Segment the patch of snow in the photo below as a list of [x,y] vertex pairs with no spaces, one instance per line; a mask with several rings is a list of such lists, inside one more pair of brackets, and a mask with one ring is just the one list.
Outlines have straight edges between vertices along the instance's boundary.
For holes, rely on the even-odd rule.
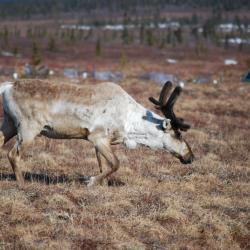
[[238,25],[230,23],[224,23],[226,24],[221,24],[217,26],[217,30],[224,33],[230,33],[236,31],[238,31],[240,29],[245,30],[245,26],[243,25],[238,26]]
[[177,84],[182,88],[184,88],[185,87],[185,83],[182,81],[181,81]]
[[163,85],[168,81],[174,82],[178,82],[178,80],[176,76],[171,74],[167,74],[159,72],[148,72],[150,73],[143,74],[141,77],[141,79],[148,80],[152,81],[158,84]]
[[2,56],[7,57],[12,57],[15,55],[11,52],[7,51],[2,51],[1,54]]
[[120,24],[116,24],[118,25],[106,25],[102,28],[105,30],[111,30],[120,31],[124,29],[124,25]]
[[165,23],[158,23],[157,26],[153,23],[150,23],[148,27],[149,28],[156,28],[158,27],[160,29],[166,29],[170,28],[175,30],[176,29],[180,28],[180,23],[178,22],[167,22]]
[[89,75],[89,73],[85,71],[84,73],[83,71],[81,75],[83,79],[87,79]]
[[119,81],[123,79],[123,77],[122,73],[118,72],[104,71],[95,71],[93,72],[93,76],[96,80],[105,81]]
[[110,25],[106,25],[102,28],[105,30],[108,30],[121,31],[125,29],[125,28],[130,29],[134,29],[135,27],[135,25],[129,24],[131,25],[126,25],[120,24],[112,25],[108,24]]
[[203,32],[203,28],[201,27],[198,28],[198,33],[202,33]]
[[[228,39],[228,43],[235,45],[246,44],[250,44],[250,39],[244,39],[237,37],[236,38],[232,38]],[[225,43],[225,39],[221,39],[221,42],[224,43]]]
[[23,70],[23,73],[25,77],[30,77],[34,75],[35,74],[35,70],[33,66],[29,64],[26,63]]
[[200,84],[208,84],[212,82],[212,78],[211,75],[199,75],[194,81],[193,79],[193,83]]
[[82,30],[87,30],[87,31],[91,29],[93,28],[91,26],[83,25],[79,25],[73,24],[71,25],[67,24],[69,25],[64,24],[66,25],[61,25],[61,29],[67,29]]
[[14,72],[16,73],[13,73],[13,79],[17,80],[18,78],[18,73]]
[[167,62],[171,64],[176,64],[177,62],[177,60],[169,58],[168,57]]
[[239,63],[234,59],[225,59],[224,62],[225,65],[236,65]]
[[250,33],[250,24],[249,24],[246,29],[247,32]]
[[229,43],[234,44],[240,44],[244,42],[244,40],[240,38],[236,37],[238,38],[230,38],[228,41]]
[[64,71],[64,76],[68,78],[77,78],[78,76],[78,71],[76,69],[70,68],[65,68]]

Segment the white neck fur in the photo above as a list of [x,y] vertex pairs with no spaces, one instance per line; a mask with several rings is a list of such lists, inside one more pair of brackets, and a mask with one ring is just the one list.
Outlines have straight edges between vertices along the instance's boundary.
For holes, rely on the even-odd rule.
[[163,140],[164,132],[162,129],[162,123],[164,119],[151,111],[146,109],[140,105],[137,105],[136,109],[129,112],[127,118],[125,126],[125,137],[124,141],[125,145],[129,148],[136,148],[137,144],[141,144],[147,146],[151,148],[158,149],[163,148]]

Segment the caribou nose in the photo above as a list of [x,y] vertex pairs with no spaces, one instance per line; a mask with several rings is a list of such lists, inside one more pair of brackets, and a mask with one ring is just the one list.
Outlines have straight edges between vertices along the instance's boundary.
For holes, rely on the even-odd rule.
[[182,164],[191,164],[193,162],[194,158],[195,158],[193,154],[191,154],[185,157],[181,157],[180,160]]

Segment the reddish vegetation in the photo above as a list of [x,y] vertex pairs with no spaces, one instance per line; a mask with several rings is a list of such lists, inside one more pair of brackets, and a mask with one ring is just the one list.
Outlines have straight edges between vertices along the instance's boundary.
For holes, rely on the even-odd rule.
[[[122,162],[119,170],[106,185],[90,188],[83,185],[81,175],[91,175],[99,173],[92,145],[84,141],[62,141],[37,138],[33,144],[31,153],[25,156],[27,184],[20,190],[13,179],[13,175],[6,156],[7,150],[12,145],[6,145],[0,154],[0,249],[88,249],[248,249],[250,245],[250,201],[249,197],[250,187],[249,150],[250,126],[249,85],[240,83],[239,78],[244,72],[246,56],[235,52],[225,53],[219,49],[211,53],[207,53],[198,58],[194,56],[194,52],[181,50],[162,51],[146,48],[125,48],[128,61],[124,69],[120,67],[120,48],[105,48],[104,53],[100,58],[94,57],[94,45],[87,45],[80,51],[70,52],[72,48],[68,48],[66,53],[44,54],[44,61],[53,68],[61,69],[67,65],[90,70],[95,65],[97,69],[110,69],[121,70],[127,77],[121,84],[134,98],[149,108],[154,109],[147,99],[150,95],[157,96],[160,90],[160,86],[134,78],[138,74],[154,70],[177,74],[182,79],[191,80],[201,73],[211,73],[216,79],[223,73],[224,80],[217,85],[201,85],[187,84],[183,94],[176,104],[176,113],[192,124],[192,128],[185,136],[197,158],[191,166],[184,166],[168,153],[160,151],[155,152],[145,148],[130,150],[118,146],[114,149]],[[0,57],[0,64],[21,65],[28,59],[6,59]],[[226,68],[223,64],[223,59],[233,56],[238,59],[239,65]],[[177,65],[169,65],[164,61],[168,56],[180,59]],[[56,76],[53,80],[59,83],[68,80]],[[92,80],[82,81],[78,84],[92,83]]]

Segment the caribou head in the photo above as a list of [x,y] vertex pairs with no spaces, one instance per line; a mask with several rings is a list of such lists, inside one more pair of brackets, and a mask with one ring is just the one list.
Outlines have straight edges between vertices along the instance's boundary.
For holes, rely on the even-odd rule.
[[168,94],[172,87],[172,83],[168,81],[165,84],[162,89],[158,100],[152,97],[148,99],[155,105],[156,109],[160,110],[166,118],[162,124],[162,128],[166,134],[166,139],[165,148],[169,151],[175,156],[184,164],[188,164],[192,162],[194,158],[194,156],[190,147],[186,141],[182,137],[181,131],[187,131],[190,127],[190,125],[184,122],[183,118],[177,118],[173,110],[174,105],[182,90],[180,86],[175,87],[175,88],[168,98]]

